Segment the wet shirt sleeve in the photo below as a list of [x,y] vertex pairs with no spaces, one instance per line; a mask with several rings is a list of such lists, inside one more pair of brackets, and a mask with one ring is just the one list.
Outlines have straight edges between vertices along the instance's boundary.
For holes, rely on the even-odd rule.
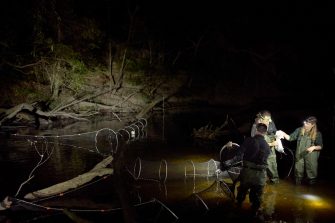
[[292,141],[297,140],[301,131],[301,128],[297,128],[294,132],[289,135],[290,137],[289,141]]

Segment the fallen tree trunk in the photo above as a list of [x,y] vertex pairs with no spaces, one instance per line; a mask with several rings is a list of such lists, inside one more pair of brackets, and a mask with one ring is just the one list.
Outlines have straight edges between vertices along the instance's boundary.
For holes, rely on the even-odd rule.
[[4,113],[3,117],[0,121],[0,125],[7,120],[14,118],[18,113],[24,110],[31,112],[44,117],[49,117],[51,118],[56,116],[54,115],[50,115],[50,116],[46,113],[42,111],[40,111],[35,108],[30,104],[23,103],[9,109],[5,112]]
[[58,107],[52,110],[50,113],[54,113],[64,109],[72,106],[84,101],[89,101],[91,99],[95,98],[99,96],[110,92],[116,88],[112,88],[112,89],[103,90],[93,95],[87,95],[84,97],[78,100],[75,100],[67,104],[60,107]]
[[93,169],[88,172],[78,176],[70,180],[60,183],[54,185],[37,191],[31,192],[25,195],[24,198],[28,200],[33,200],[37,199],[51,196],[59,194],[78,187],[90,181],[96,177],[99,177],[113,174],[113,169],[108,167],[107,166],[112,163],[113,157],[113,156],[109,156],[96,165]]
[[[45,112],[38,109],[32,105],[30,104],[23,103],[16,106],[5,111],[0,122],[0,126],[6,121],[11,119],[15,117],[18,113],[26,111],[40,118],[46,119],[47,120],[59,118],[63,117],[68,118],[70,118],[81,121],[89,121],[81,115],[80,115],[72,113],[60,112]],[[84,116],[88,116],[90,115],[86,115]]]

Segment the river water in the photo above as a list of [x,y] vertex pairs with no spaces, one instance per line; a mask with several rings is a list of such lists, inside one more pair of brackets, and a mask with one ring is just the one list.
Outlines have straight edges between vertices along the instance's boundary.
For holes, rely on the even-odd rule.
[[[21,203],[9,210],[0,212],[0,221],[14,222],[126,222],[136,218],[138,222],[203,222],[219,219],[223,222],[257,222],[335,222],[335,196],[333,174],[329,167],[332,161],[331,151],[320,157],[320,175],[318,184],[311,186],[304,185],[298,186],[293,184],[292,162],[293,158],[290,154],[277,156],[281,179],[278,185],[266,185],[261,215],[256,219],[249,216],[250,204],[248,198],[240,209],[234,206],[233,198],[237,191],[229,187],[231,179],[220,178],[213,172],[222,146],[229,140],[239,143],[248,132],[237,135],[232,131],[211,143],[200,143],[191,137],[192,131],[211,122],[215,126],[222,125],[228,116],[222,111],[217,114],[201,111],[197,113],[159,114],[146,121],[145,128],[137,133],[143,125],[132,126],[128,131],[135,130],[136,136],[128,141],[125,146],[119,148],[115,138],[116,132],[131,124],[115,120],[99,121],[90,124],[78,123],[70,127],[39,130],[27,128],[5,128],[1,131],[0,184],[0,200],[7,196],[13,197],[21,201],[25,194],[71,179],[90,170],[111,151],[124,149],[125,163],[123,174],[124,188],[115,186],[119,181],[112,176],[104,178],[95,178],[90,184],[35,203]],[[238,127],[251,120],[252,114],[235,113],[234,122]],[[109,134],[113,135],[112,146],[97,141]],[[125,197],[128,204],[132,204],[132,208],[125,210]],[[282,128],[291,128],[295,123],[290,123]],[[287,148],[293,149],[292,145],[286,144]],[[331,141],[326,141],[326,145],[331,145]],[[121,193],[126,187],[126,193]],[[326,132],[325,137],[331,134]]]

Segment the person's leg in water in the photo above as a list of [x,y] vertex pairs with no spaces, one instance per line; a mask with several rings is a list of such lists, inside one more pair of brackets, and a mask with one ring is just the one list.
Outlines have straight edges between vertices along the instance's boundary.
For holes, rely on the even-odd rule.
[[295,179],[295,184],[297,185],[301,185],[304,174],[304,168],[305,162],[304,164],[304,159],[300,159],[295,161],[295,173],[294,171]]
[[313,185],[317,183],[318,167],[318,163],[319,153],[310,153],[306,155],[305,160],[306,174],[307,178],[307,182],[309,185]]
[[238,188],[238,191],[236,199],[237,205],[239,207],[241,207],[243,202],[245,199],[247,194],[248,194],[249,187],[250,186],[242,183],[241,183]]
[[279,176],[277,168],[277,164],[275,152],[273,149],[273,154],[272,154],[268,157],[267,162],[268,166],[266,172],[267,170],[267,175],[269,179],[269,183],[272,184],[278,184],[279,182]]
[[264,188],[264,186],[260,185],[255,185],[250,188],[249,198],[251,203],[251,208],[252,214],[253,216],[257,216],[259,214],[262,201],[263,192]]

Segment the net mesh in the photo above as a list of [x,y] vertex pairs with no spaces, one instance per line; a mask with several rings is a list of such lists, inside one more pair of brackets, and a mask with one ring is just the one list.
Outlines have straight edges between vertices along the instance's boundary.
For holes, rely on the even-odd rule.
[[104,128],[94,131],[73,134],[61,135],[28,135],[14,134],[12,136],[22,140],[26,140],[32,144],[41,145],[41,143],[55,144],[68,147],[83,149],[100,154],[104,155],[115,154],[118,150],[120,146],[120,141],[122,140],[127,142],[139,140],[146,137],[146,133],[145,128],[147,125],[147,120],[143,119],[140,119],[128,125],[123,128],[117,130],[110,128]]
[[[198,206],[208,211],[209,207],[205,200],[209,199],[228,198],[234,198],[234,190],[230,186],[238,179],[240,167],[234,166],[223,171],[219,172],[221,162],[213,159],[203,162],[196,162],[192,160],[187,160],[180,162],[168,162],[164,159],[160,160],[144,160],[137,156],[133,163],[129,164],[125,167],[134,180],[138,182],[143,181],[152,182],[156,182],[165,187],[158,187],[167,197],[167,189],[165,184],[169,181],[182,180],[185,182],[185,188],[191,191],[190,200],[194,201]],[[35,149],[40,156],[41,160],[37,167],[46,162],[53,155],[53,149],[58,146],[65,148],[76,148],[83,149],[106,156],[116,154],[120,149],[121,141],[131,142],[139,140],[147,136],[145,129],[147,122],[145,119],[140,119],[120,129],[104,128],[95,131],[64,135],[14,135],[14,136],[28,141]],[[166,215],[175,220],[179,218],[164,204],[157,199],[154,199],[155,202],[150,202],[150,206],[154,203],[157,210],[155,214],[155,219],[162,219]],[[36,204],[32,202],[26,202],[22,200],[21,203],[36,207]],[[141,200],[138,204],[139,209],[146,206]],[[220,158],[227,150],[223,148],[220,152]],[[37,207],[50,210],[50,207],[45,207],[41,205]],[[25,181],[20,187],[17,193],[18,194],[21,188],[27,183]],[[72,211],[84,212],[86,210],[76,210],[72,209]],[[61,207],[54,210],[63,210]],[[142,214],[146,213],[143,210]],[[31,179],[29,175],[28,180]]]

